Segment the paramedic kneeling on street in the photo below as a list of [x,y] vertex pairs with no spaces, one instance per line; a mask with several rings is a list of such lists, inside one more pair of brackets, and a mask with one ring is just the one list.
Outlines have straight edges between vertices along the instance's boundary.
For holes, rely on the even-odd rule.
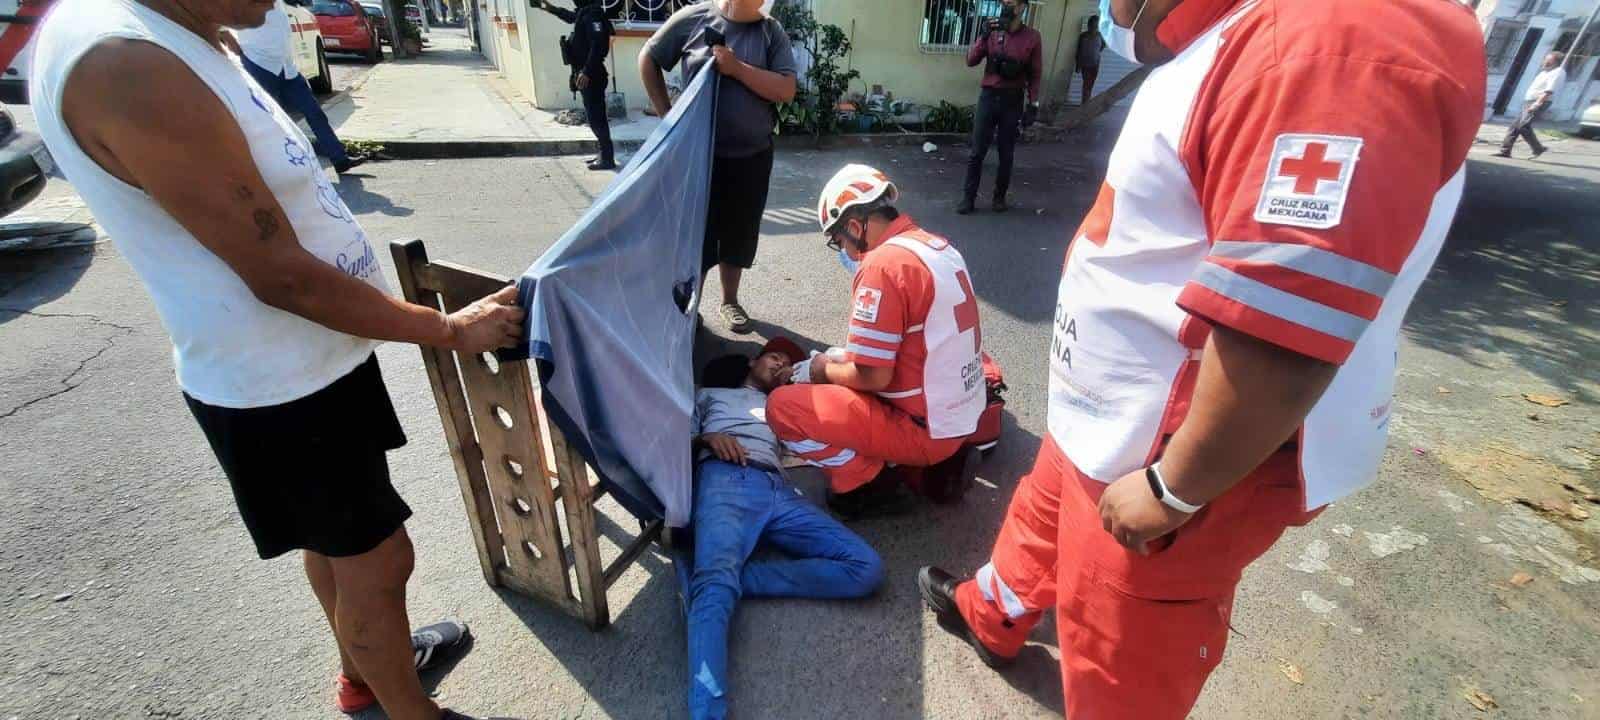
[[768,405],[768,420],[789,450],[826,471],[834,495],[829,504],[842,515],[853,516],[902,509],[905,498],[897,492],[900,479],[885,464],[929,469],[921,486],[930,497],[954,501],[970,483],[978,451],[963,444],[975,430],[986,402],[977,301],[961,254],[944,239],[927,233],[894,207],[899,191],[883,173],[861,164],[843,168],[826,186],[819,203],[819,218],[829,245],[853,274],[853,301],[848,340],[842,356],[832,352],[796,366],[795,384],[775,391]]

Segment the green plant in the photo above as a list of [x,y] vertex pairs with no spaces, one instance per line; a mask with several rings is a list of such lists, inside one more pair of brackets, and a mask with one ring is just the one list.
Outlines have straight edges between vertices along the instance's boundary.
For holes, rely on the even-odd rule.
[[420,28],[413,22],[406,18],[402,17],[397,19],[398,24],[397,27],[399,34],[403,40],[410,40],[419,43],[422,41],[422,34]]
[[932,132],[967,133],[973,130],[975,109],[971,106],[960,106],[942,100],[939,105],[928,112],[925,119],[925,129]]
[[791,109],[780,108],[780,125],[785,115],[795,122],[793,126],[816,135],[831,134],[839,132],[838,103],[847,92],[850,81],[859,77],[859,71],[842,69],[840,61],[852,52],[852,44],[844,31],[836,25],[818,23],[810,11],[796,3],[780,2],[774,6],[773,14],[783,26],[795,45],[805,48],[814,59],[806,74],[806,91],[803,96],[797,93],[795,102],[786,104],[809,108],[809,113],[799,108]]

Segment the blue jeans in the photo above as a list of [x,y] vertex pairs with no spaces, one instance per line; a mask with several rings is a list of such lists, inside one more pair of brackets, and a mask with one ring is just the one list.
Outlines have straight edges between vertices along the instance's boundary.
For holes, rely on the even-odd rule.
[[348,160],[344,146],[335,133],[304,77],[298,74],[289,78],[269,72],[244,57],[242,64],[259,85],[287,112],[301,114],[315,135],[315,152],[337,165]]
[[[740,597],[794,597],[820,599],[856,598],[871,594],[884,579],[881,558],[866,542],[802,496],[777,473],[710,460],[698,466],[694,508],[694,561],[687,592],[688,614],[689,703],[691,718],[724,718],[727,714],[726,698],[728,627]],[[787,558],[746,562],[762,541],[783,552]]]

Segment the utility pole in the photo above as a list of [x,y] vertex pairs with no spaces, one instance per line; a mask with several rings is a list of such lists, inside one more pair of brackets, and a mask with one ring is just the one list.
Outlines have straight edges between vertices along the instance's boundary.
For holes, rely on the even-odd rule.
[[1600,15],[1600,0],[1597,0],[1594,10],[1592,10],[1589,16],[1578,32],[1571,47],[1570,47],[1563,60],[1563,70],[1570,72],[1570,67],[1574,55],[1583,48],[1583,42],[1586,35],[1595,21],[1597,15]]
[[399,0],[381,0],[389,21],[388,25],[391,47],[395,59],[402,59],[409,56],[404,48],[400,31],[400,24],[406,20],[403,14],[404,6],[399,4]]

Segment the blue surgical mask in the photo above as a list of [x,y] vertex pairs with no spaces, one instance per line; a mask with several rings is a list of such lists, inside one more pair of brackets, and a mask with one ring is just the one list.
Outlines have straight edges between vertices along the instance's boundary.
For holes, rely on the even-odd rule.
[[860,265],[859,261],[851,258],[845,250],[841,248],[838,254],[841,265],[850,273],[852,277],[859,271]]
[[[1124,28],[1117,25],[1112,14],[1111,0],[1099,0],[1099,31],[1107,47],[1132,62],[1139,63],[1136,50],[1136,36],[1132,27]],[[1144,0],[1132,24],[1136,27],[1139,20],[1148,4],[1148,0]]]

